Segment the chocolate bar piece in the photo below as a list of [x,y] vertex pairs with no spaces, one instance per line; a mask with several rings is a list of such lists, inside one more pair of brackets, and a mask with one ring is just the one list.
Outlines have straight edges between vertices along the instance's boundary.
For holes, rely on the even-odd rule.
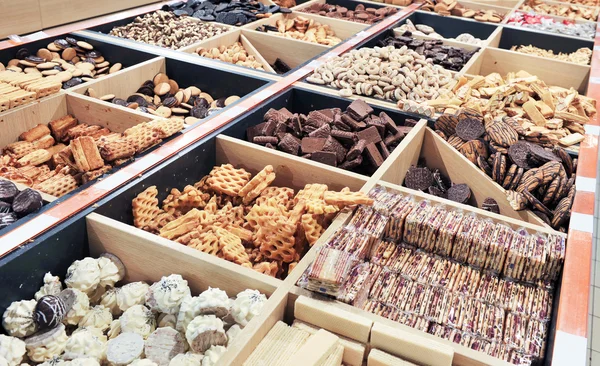
[[358,132],[357,133],[358,138],[364,140],[368,144],[372,143],[374,144],[378,142],[382,141],[381,134],[380,136],[378,129],[374,126],[372,126]]
[[322,151],[318,151],[311,154],[311,160],[332,166],[337,166],[337,161],[336,154],[332,152]]
[[324,145],[325,145],[326,139],[327,138],[320,138],[306,137],[301,140],[301,150],[302,154],[310,154],[322,150]]
[[367,157],[372,165],[377,168],[378,168],[383,164],[384,160],[384,159],[378,150],[375,144],[371,143],[367,145],[366,146],[366,151]]
[[277,146],[281,150],[294,155],[298,155],[300,147],[300,141],[290,133],[286,133],[283,137]]

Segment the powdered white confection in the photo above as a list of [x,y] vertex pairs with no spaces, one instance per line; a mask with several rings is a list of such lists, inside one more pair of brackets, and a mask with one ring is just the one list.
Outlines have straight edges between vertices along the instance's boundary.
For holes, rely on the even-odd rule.
[[117,337],[121,332],[120,320],[118,319],[114,320],[113,320],[110,325],[110,328],[107,334],[108,339],[113,339]]
[[21,340],[17,338],[9,336],[4,335],[0,335],[0,357],[5,359],[9,366],[16,366],[20,364],[26,352],[25,343]]
[[44,283],[38,292],[33,297],[37,300],[46,295],[58,295],[62,290],[62,284],[58,276],[54,276],[49,272],[45,274],[43,279]]
[[90,309],[87,313],[81,320],[79,323],[79,327],[91,327],[99,329],[102,331],[104,331],[110,327],[113,317],[109,309],[101,305],[97,305]]
[[216,365],[220,358],[224,355],[227,350],[227,348],[222,346],[213,346],[204,353],[204,357],[202,361],[202,366],[211,366]]
[[200,301],[199,297],[194,297],[188,296],[182,301],[179,312],[177,316],[176,330],[185,333],[187,329],[188,324],[196,317],[200,315],[199,310],[200,305]]
[[204,356],[199,354],[189,352],[185,354],[180,354],[173,358],[169,364],[169,366],[201,366],[201,363]]
[[[88,296],[83,292],[79,290],[74,288],[69,288],[60,293],[62,294],[66,294],[66,292],[71,292],[74,300],[73,304],[71,308],[67,313],[63,321],[65,323],[71,325],[77,325],[81,320],[88,312],[90,307],[89,300]],[[64,302],[67,303],[67,301]],[[67,306],[68,309],[68,303]]]
[[146,295],[148,291],[150,286],[144,282],[133,282],[123,286],[117,291],[116,295],[117,295],[116,299],[118,307],[121,311],[125,311],[133,306],[138,305],[144,305],[146,299]]
[[148,359],[140,359],[136,360],[132,363],[129,365],[134,366],[158,366],[156,363]]
[[122,314],[122,312],[119,307],[117,303],[117,293],[122,290],[119,288],[110,288],[101,296],[99,304],[105,307],[110,310],[113,316],[118,316]]
[[92,358],[79,358],[69,362],[69,366],[100,366],[100,364],[96,359]]
[[238,336],[242,329],[238,324],[235,324],[229,328],[226,333],[228,339],[227,344],[228,348],[230,346],[234,339]]
[[114,287],[115,283],[116,283],[122,279],[119,269],[115,263],[110,259],[106,257],[101,257],[97,259],[97,263],[100,270],[100,275],[99,286],[105,286]]
[[209,289],[201,293],[198,297],[199,315],[206,315],[213,314],[219,317],[224,317],[229,311],[230,305],[230,301],[228,296],[226,292],[221,290],[217,288],[213,288],[209,287]]
[[214,345],[224,345],[227,343],[227,339],[223,325],[223,321],[215,316],[213,315],[202,315],[193,319],[189,324],[186,331],[186,338],[192,350],[199,353],[205,352],[207,349]]
[[181,275],[173,274],[167,277],[163,276],[160,281],[153,284],[148,291],[146,295],[146,305],[149,306],[152,311],[170,314],[178,314],[182,301],[191,294],[187,281],[183,279]]
[[119,319],[122,333],[133,332],[141,335],[145,340],[155,329],[156,325],[154,315],[149,309],[142,305],[136,305],[126,310]]
[[157,328],[165,327],[169,327],[174,329],[176,328],[177,320],[177,316],[173,314],[167,314],[161,313],[158,317]]
[[109,288],[110,287],[98,286],[95,290],[88,295],[89,300],[91,305],[93,306],[95,305],[99,305],[103,295],[104,295]]
[[252,290],[248,289],[243,291],[238,294],[232,306],[231,313],[237,323],[242,326],[246,326],[254,316],[258,315],[267,299],[265,295],[256,290]]
[[179,332],[172,328],[166,327],[156,329],[148,338],[145,343],[145,347],[144,349],[146,358],[151,360],[160,366],[168,366],[171,359],[180,354],[185,354],[186,348],[185,340]]
[[89,257],[76,261],[68,268],[65,283],[67,287],[77,289],[87,294],[93,292],[99,284],[100,280],[100,270],[97,259]]
[[54,356],[52,359],[48,360],[38,366],[64,366],[71,365],[71,363],[70,361],[66,361],[61,358],[57,356]]
[[106,343],[100,339],[91,331],[85,328],[80,328],[72,334],[66,343],[65,350],[63,356],[64,359],[69,360],[85,357],[90,357],[100,361],[105,358],[105,351]]
[[0,357],[0,366],[10,366],[7,360],[1,356]]
[[28,336],[36,332],[37,328],[33,318],[33,313],[37,304],[36,300],[24,300],[13,302],[6,310],[3,315],[2,321],[2,325],[9,335],[21,338]]
[[39,332],[25,340],[28,358],[35,362],[44,362],[62,354],[65,348],[68,337],[66,333],[64,324],[59,324],[57,327]]
[[128,365],[143,355],[144,341],[140,334],[134,333],[122,333],[117,337],[108,341],[106,355],[107,361],[111,364],[115,366]]

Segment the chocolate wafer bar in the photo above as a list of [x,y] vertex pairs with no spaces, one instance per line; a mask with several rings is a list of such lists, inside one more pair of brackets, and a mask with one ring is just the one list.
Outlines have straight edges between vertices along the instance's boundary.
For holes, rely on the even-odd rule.
[[449,257],[452,251],[455,238],[465,215],[462,211],[454,210],[447,211],[447,213],[442,223],[438,234],[438,238],[435,243],[434,253],[438,254],[442,256]]
[[504,264],[512,239],[514,232],[510,227],[501,224],[497,224],[492,238],[490,244],[490,249],[485,261],[484,268],[498,274],[502,271]]
[[473,240],[467,262],[472,266],[476,268],[482,268],[485,262],[496,225],[490,220],[483,220],[482,224],[478,226],[477,230],[475,231]]
[[483,221],[478,219],[475,215],[465,215],[459,226],[451,253],[451,257],[455,260],[461,263],[466,263],[468,259],[471,246],[474,239],[474,234],[477,230],[479,226],[483,224]]

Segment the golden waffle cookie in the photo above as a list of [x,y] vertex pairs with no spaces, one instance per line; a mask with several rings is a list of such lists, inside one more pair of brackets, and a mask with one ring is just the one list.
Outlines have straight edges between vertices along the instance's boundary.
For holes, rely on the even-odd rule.
[[310,246],[314,245],[320,237],[324,231],[324,229],[317,221],[313,215],[309,214],[303,214],[302,217],[302,226],[304,230],[306,238]]
[[34,188],[53,196],[60,197],[74,190],[78,187],[78,183],[73,176],[60,173],[53,177],[33,187]]
[[249,257],[244,248],[241,242],[240,238],[224,229],[216,228],[215,233],[219,239],[219,243],[222,249],[223,258],[236,263],[241,264],[249,262]]
[[220,250],[220,246],[219,241],[216,235],[211,231],[201,236],[201,238],[191,240],[188,246],[192,248],[196,249],[208,254],[214,255],[216,256]]
[[172,221],[173,221],[177,218],[170,213],[162,211],[151,221],[148,224],[144,229],[154,233],[158,234],[160,230],[161,229],[167,224]]
[[176,133],[180,131],[184,128],[184,123],[183,119],[177,118],[172,118],[165,120],[156,120],[148,123],[158,132],[158,137],[162,139],[169,137]]
[[132,210],[134,221],[134,226],[138,228],[143,228],[149,225],[161,211],[158,205],[158,198],[157,200],[158,191],[156,186],[151,186],[136,196],[136,197],[132,202]]
[[295,204],[301,200],[307,201],[314,200],[323,200],[324,194],[328,189],[327,185],[321,184],[307,184],[304,189],[300,190],[296,195],[294,199]]
[[257,197],[275,180],[276,176],[272,165],[268,165],[264,168],[256,175],[239,191],[238,195],[243,198],[243,203],[248,204],[254,200]]
[[277,221],[270,217],[259,217],[260,229],[257,235],[257,240],[260,244],[261,251],[267,258],[278,261],[282,261],[288,263],[295,260],[297,254],[294,245],[295,245],[294,234],[296,231],[296,225],[280,218]]
[[0,176],[1,176],[12,181],[16,183],[21,183],[29,186],[32,185],[33,181],[32,179],[23,174],[17,169],[13,167],[2,167],[4,168],[0,168]]
[[83,184],[87,183],[109,172],[112,168],[110,165],[104,165],[103,167],[92,171],[87,172],[82,175],[82,184]]
[[177,238],[175,241],[181,244],[188,245],[189,245],[191,241],[195,239],[199,239],[201,233],[197,230],[193,230]]
[[199,190],[205,192],[210,190],[210,188],[206,183],[207,179],[211,176],[207,175],[206,175],[199,181],[194,184],[194,187]]
[[243,169],[236,169],[230,164],[225,164],[218,167],[216,167],[211,171],[210,176],[207,180],[207,183],[211,189],[217,192],[229,195],[230,196],[237,196],[240,191],[249,181],[252,175]]
[[324,199],[327,204],[342,206],[346,206],[359,204],[372,205],[374,201],[373,199],[369,197],[363,192],[349,192],[351,191],[341,192],[327,191],[324,195]]
[[141,124],[128,129],[123,133],[128,139],[135,147],[137,153],[139,153],[161,142],[158,132],[146,124]]
[[177,217],[181,216],[180,214],[176,213],[175,212],[175,207],[177,203],[177,199],[182,195],[182,192],[175,188],[171,189],[170,193],[164,201],[163,199],[162,206],[163,210],[172,214],[176,216]]
[[11,152],[13,156],[17,159],[19,159],[31,152],[32,152],[37,149],[36,148],[34,144],[34,143],[26,141],[20,141],[13,143],[6,146],[5,150]]
[[292,204],[292,200],[294,196],[294,190],[290,188],[286,187],[267,187],[260,195],[256,200],[256,204],[262,204],[270,198],[275,198],[280,205],[286,206],[289,210]]
[[26,166],[30,165],[35,166],[42,164],[50,160],[52,156],[49,152],[44,149],[39,149],[31,152],[19,159],[17,162],[19,166]]
[[98,146],[100,154],[104,160],[108,162],[113,161],[118,159],[122,159],[131,157],[136,153],[135,145],[130,142],[127,138],[111,139],[104,140],[104,137],[100,139]]
[[249,212],[245,217],[247,223],[250,228],[254,231],[258,230],[260,226],[259,222],[260,218],[268,217],[274,219],[284,214],[281,208],[286,209],[282,206],[278,207],[273,207],[276,203],[275,199],[271,198],[263,205],[255,205],[251,208]]
[[273,277],[277,277],[277,275],[279,271],[279,266],[277,262],[273,261],[274,262],[263,262],[254,264],[252,268],[256,271],[267,275]]
[[227,225],[225,229],[235,235],[239,237],[243,241],[248,242],[252,241],[253,237],[253,232],[244,228],[243,227],[230,224],[231,225]]
[[172,204],[168,206],[181,214],[185,214],[194,208],[201,208],[205,206],[210,196],[201,192],[192,186],[188,184],[184,189],[182,193],[176,198]]
[[160,231],[160,236],[164,237],[168,239],[174,239],[185,234],[194,229],[199,225],[200,219],[202,215],[200,211],[196,209],[192,209],[191,211],[164,226]]
[[330,205],[326,204],[324,200],[310,200],[306,202],[306,212],[317,215],[330,214],[335,213],[339,211],[338,207],[334,205]]
[[216,196],[213,196],[209,201],[204,208],[204,212],[205,211],[212,214],[216,214],[218,210],[217,200]]

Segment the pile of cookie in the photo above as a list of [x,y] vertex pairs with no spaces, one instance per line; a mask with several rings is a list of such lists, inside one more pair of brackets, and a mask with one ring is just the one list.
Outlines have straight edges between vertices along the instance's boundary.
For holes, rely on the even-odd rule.
[[[58,93],[61,88],[61,81],[55,76],[44,77],[40,74],[29,74],[8,69],[0,72],[0,113],[16,107],[27,104],[36,100],[52,94]],[[1,69],[5,69],[2,65]]]
[[572,21],[565,21],[557,20],[548,16],[532,13],[526,13],[515,11],[507,21],[507,24],[514,25],[526,28],[561,34],[589,39],[593,39],[595,37],[596,27],[593,22],[582,22],[576,23]]
[[325,164],[359,172],[373,173],[384,161],[410,131],[415,121],[406,121],[404,126],[398,126],[395,121],[384,112],[377,115],[371,107],[359,98],[352,102],[343,113],[338,107],[311,111],[308,115],[292,113],[285,108],[279,110],[271,109],[264,115],[264,122],[247,129],[247,140],[264,146]]
[[126,100],[120,98],[113,94],[99,95],[92,87],[86,90],[85,94],[94,98],[164,118],[184,119],[187,124],[193,124],[207,117],[241,98],[235,95],[214,99],[209,93],[205,92],[194,86],[183,88],[179,86],[177,82],[164,73],[158,73],[150,80],[145,81],[134,94],[130,95]]
[[233,44],[228,46],[222,45],[218,47],[209,48],[199,47],[194,52],[200,56],[221,61],[264,71],[263,64],[253,55],[249,55],[248,52],[241,42],[238,41]]
[[268,165],[254,176],[242,168],[237,169],[228,163],[214,168],[209,174],[193,185],[188,185],[181,191],[173,189],[159,207],[158,189],[154,185],[141,193],[132,201],[133,222],[136,227],[201,251],[255,270],[273,277],[282,278],[289,273],[330,224],[338,211],[348,205],[365,204],[373,201],[363,193],[344,189],[340,192],[329,191],[326,184],[308,184],[296,194],[292,188],[270,186],[277,176],[273,166]]
[[435,13],[446,16],[455,16],[467,18],[472,18],[478,21],[496,23],[501,23],[505,15],[494,10],[476,9],[472,9],[465,6],[455,0],[426,0],[420,10],[437,12]]
[[[505,117],[511,117],[512,128],[516,131],[516,135],[512,133],[494,142],[496,147],[502,146],[506,148],[516,141],[516,136],[549,147],[560,145],[566,147],[577,144],[583,140],[585,132],[584,126],[596,115],[595,100],[580,94],[572,88],[568,89],[555,86],[549,86],[536,76],[522,70],[517,72],[510,72],[504,77],[497,73],[472,78],[460,77],[451,94],[444,97],[432,99],[426,102],[422,107],[453,114],[465,110],[480,117],[486,115],[486,125]],[[449,128],[445,133],[448,138],[454,134],[454,128]]]
[[126,130],[122,133],[115,133],[102,126],[80,123],[74,116],[69,115],[50,122],[46,125],[40,124],[21,134],[18,141],[5,147],[0,156],[0,176],[7,179],[26,185],[55,197],[59,197],[74,190],[80,185],[91,181],[110,171],[113,166],[120,165],[132,159],[135,154],[142,152],[183,129],[183,120],[157,120],[137,125]]
[[531,54],[537,56],[565,61],[574,63],[582,65],[589,65],[591,61],[592,54],[592,50],[586,47],[580,48],[576,51],[571,53],[564,53],[560,52],[556,54],[551,50],[544,49],[531,45],[521,45],[517,46],[512,46],[510,50],[522,53]]
[[433,40],[421,39],[412,37],[411,31],[406,31],[397,37],[393,34],[379,41],[377,46],[384,47],[392,46],[395,48],[407,47],[409,49],[414,50],[417,54],[422,55],[433,61],[433,64],[442,66],[446,69],[459,72],[467,63],[479,50],[478,47],[470,51],[464,48],[447,45],[445,45],[443,40],[439,39]]
[[259,314],[267,298],[257,290],[244,290],[234,298],[218,288],[211,288],[192,298],[188,282],[177,274],[172,274],[151,285],[140,281],[115,287],[125,277],[126,268],[117,256],[105,252],[98,258],[88,257],[74,262],[68,269],[63,285],[59,277],[48,273],[44,276],[44,283],[33,299],[13,302],[3,314],[2,324],[8,336],[0,335],[0,362],[5,365],[18,365],[26,361],[47,365],[98,366],[104,364],[150,366],[167,365],[176,366],[194,364],[215,365],[229,345],[254,316]]
[[265,24],[256,28],[256,30],[283,37],[321,44],[327,46],[333,46],[343,41],[335,35],[335,32],[329,24],[323,24],[311,18],[306,18],[302,16],[296,16],[294,17],[286,17],[276,20],[274,25]]
[[210,38],[226,32],[229,29],[212,23],[206,23],[190,17],[184,17],[180,18],[173,13],[159,10],[159,11],[136,17],[133,22],[122,26],[114,27],[108,34],[120,38],[124,38],[157,46],[175,49],[179,49]]
[[510,117],[492,119],[487,117],[482,120],[480,116],[463,112],[457,116],[453,115],[442,115],[435,123],[436,132],[447,139],[448,143],[458,150],[467,158],[506,190],[507,198],[514,210],[531,209],[548,224],[557,230],[566,231],[575,192],[575,176],[577,165],[577,159],[573,159],[565,150],[558,146],[546,148],[536,140],[528,138],[518,120]]
[[549,3],[539,0],[527,0],[521,5],[519,9],[526,12],[534,12],[536,13],[563,17],[574,20],[581,20],[596,21],[600,12],[600,10],[596,7],[587,7],[570,4],[564,5]]
[[397,13],[398,9],[394,7],[383,7],[379,8],[367,7],[363,4],[357,4],[353,11],[341,5],[333,5],[325,3],[315,3],[310,6],[304,8],[299,11],[301,12],[319,15],[332,18],[350,21],[367,24],[373,24],[380,21],[386,17]]
[[[347,226],[339,230],[327,241],[311,266],[300,280],[300,284],[314,291],[324,292],[310,285],[316,280],[325,279],[336,286],[337,292],[332,294],[339,300],[393,320],[505,360],[522,359],[526,365],[543,356],[553,301],[552,291],[561,271],[566,249],[564,236],[556,234],[531,234],[524,229],[514,230],[508,226],[461,211],[434,205],[426,201],[417,202],[412,197],[388,192],[381,187],[375,187],[369,194],[374,200],[373,207],[359,206]],[[327,263],[329,267],[348,271],[334,277],[317,263]]]
[[43,200],[40,193],[29,188],[20,191],[14,183],[6,180],[0,180],[0,230],[5,228],[13,224],[20,218],[37,211],[43,206]]
[[222,0],[210,0],[206,1],[196,0],[190,0],[185,2],[177,2],[170,5],[164,5],[162,10],[170,10],[175,16],[196,18],[202,21],[214,21],[230,25],[241,26],[259,19],[267,18],[277,13],[291,13],[291,10],[286,7],[285,4],[271,5],[267,5],[259,1],[251,0],[238,0],[234,1]]
[[459,35],[455,38],[446,38],[441,35],[435,31],[434,27],[424,24],[415,24],[409,19],[407,19],[406,22],[396,29],[397,30],[403,33],[408,31],[412,33],[412,35],[424,36],[433,38],[438,39],[443,39],[453,41],[457,41],[474,45],[479,46],[483,45],[486,41],[475,37],[469,33],[463,33]]

